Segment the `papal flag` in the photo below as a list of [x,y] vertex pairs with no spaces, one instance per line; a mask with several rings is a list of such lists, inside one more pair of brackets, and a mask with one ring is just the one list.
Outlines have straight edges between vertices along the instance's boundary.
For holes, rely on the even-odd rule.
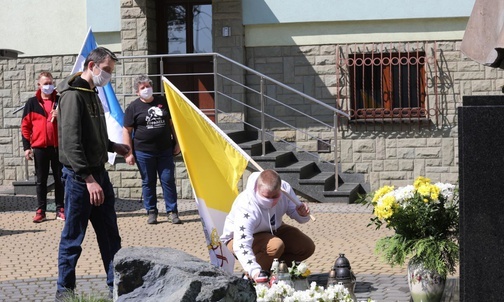
[[[110,82],[105,87],[97,87],[99,95],[105,114],[108,136],[111,141],[118,143],[122,143],[122,129],[124,113],[118,101]],[[80,52],[77,57],[71,73],[73,74],[77,72],[83,71],[85,60],[91,51],[98,47],[91,28],[89,29]],[[109,153],[109,163],[114,164],[116,153]]]
[[234,269],[234,257],[225,245],[221,244],[219,237],[222,233],[225,219],[238,193],[238,183],[250,160],[250,156],[238,146],[170,82],[163,77],[165,92],[177,137],[195,196],[205,235],[210,256],[210,260],[212,264],[232,273]]

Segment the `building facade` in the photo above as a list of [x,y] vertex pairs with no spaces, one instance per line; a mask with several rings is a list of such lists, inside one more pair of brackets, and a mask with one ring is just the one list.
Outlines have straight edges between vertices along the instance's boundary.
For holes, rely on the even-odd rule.
[[[292,1],[287,8],[281,1],[265,0],[164,1],[130,0],[110,1],[116,4],[103,9],[97,1],[88,1],[82,10],[64,10],[69,5],[61,2],[60,12],[80,22],[68,26],[74,27],[83,35],[71,34],[73,40],[82,42],[88,27],[92,24],[99,44],[110,48],[125,57],[170,53],[216,52],[348,113],[350,118],[341,119],[337,143],[342,172],[363,174],[366,188],[375,189],[385,184],[406,185],[422,174],[436,181],[456,183],[458,179],[458,152],[457,107],[462,105],[462,96],[500,94],[504,83],[502,71],[483,66],[465,57],[460,51],[461,40],[474,1],[401,1],[355,1],[343,4],[332,1]],[[50,70],[58,81],[67,76],[72,67],[80,45],[72,52],[63,48],[52,54],[47,50],[30,49],[16,59],[0,59],[0,96],[2,107],[0,134],[0,184],[6,186],[26,178],[20,131],[21,112],[17,111],[34,92],[36,75],[42,70]],[[140,176],[136,168],[121,162],[108,167],[119,198],[139,198],[141,194]],[[119,65],[115,75],[159,72],[159,67],[144,60],[128,59]],[[296,131],[279,128],[270,128],[274,135],[301,145],[310,152],[317,152],[317,143]],[[192,198],[192,191],[181,158],[177,162],[177,184],[180,198]],[[120,99],[124,108],[132,99],[130,86],[122,83],[116,90],[126,92]],[[296,125],[317,137],[331,137],[326,129],[311,129],[309,124]],[[185,37],[177,36],[179,24],[185,25]],[[334,161],[330,154],[320,153],[321,158]],[[64,37],[70,30],[57,29],[58,34]],[[101,9],[118,14],[107,18]],[[12,43],[0,48],[16,49],[16,44]],[[191,39],[192,44],[179,42]],[[28,166],[29,174],[33,174],[33,168]],[[212,35],[205,40],[203,33]],[[325,114],[314,111],[313,116]],[[254,114],[244,114],[252,119]]]

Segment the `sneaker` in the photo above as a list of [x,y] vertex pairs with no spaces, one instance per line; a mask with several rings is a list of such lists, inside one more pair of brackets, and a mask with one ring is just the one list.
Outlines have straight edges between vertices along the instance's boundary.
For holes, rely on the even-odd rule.
[[171,221],[172,224],[182,224],[182,221],[179,219],[178,214],[177,212],[168,212],[168,221]]
[[64,212],[64,208],[61,208],[57,210],[56,215],[56,219],[59,220],[64,221],[66,220]]
[[38,209],[36,212],[36,214],[33,219],[34,224],[35,223],[39,223],[45,221],[46,221],[46,216],[45,212],[41,209]]
[[72,301],[72,300],[75,296],[73,291],[71,290],[58,290],[56,293],[55,298],[55,302],[65,302]]
[[148,218],[147,223],[150,224],[156,224],[157,222],[157,218],[158,214],[157,210],[153,209],[148,211]]

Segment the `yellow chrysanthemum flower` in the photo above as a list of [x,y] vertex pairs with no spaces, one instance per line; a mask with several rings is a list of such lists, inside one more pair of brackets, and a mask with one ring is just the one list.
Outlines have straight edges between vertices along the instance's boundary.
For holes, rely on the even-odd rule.
[[440,192],[440,189],[435,185],[431,185],[430,188],[431,194],[430,192],[431,196],[431,199],[434,200],[438,200]]
[[391,194],[387,196],[385,196],[381,199],[380,200],[375,207],[375,215],[380,219],[381,219],[385,220],[389,218],[394,214],[394,210],[397,206],[398,205],[396,201],[394,196]]
[[430,197],[430,200],[431,200],[434,201],[438,200],[440,192],[440,190],[437,186],[429,184],[424,184],[419,187],[418,187],[417,191],[423,198],[424,196],[424,202],[428,203],[426,202],[430,201],[426,197]]
[[426,184],[422,184],[417,188],[417,192],[423,197],[430,196],[431,190],[430,185]]
[[308,269],[307,268],[305,272],[300,275],[305,278],[311,275],[311,271]]
[[417,189],[422,186],[425,185],[430,185],[430,179],[422,176],[420,176],[414,181],[414,185],[415,189]]
[[377,202],[381,197],[390,192],[394,190],[394,186],[387,186],[387,185],[378,189],[375,193],[373,197],[372,203],[373,202]]

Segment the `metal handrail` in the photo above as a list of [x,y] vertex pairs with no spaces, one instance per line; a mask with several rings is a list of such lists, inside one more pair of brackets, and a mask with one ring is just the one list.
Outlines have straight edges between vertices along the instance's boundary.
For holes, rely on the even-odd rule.
[[[335,176],[335,190],[337,191],[339,186],[338,179],[338,164],[339,160],[337,143],[339,116],[350,117],[347,113],[310,96],[278,81],[259,72],[249,67],[217,53],[196,53],[192,54],[176,54],[125,56],[118,56],[120,62],[131,60],[145,59],[146,68],[148,71],[149,59],[159,59],[159,73],[147,75],[153,77],[159,77],[161,93],[164,92],[161,76],[173,77],[180,76],[213,75],[214,85],[214,91],[187,91],[186,94],[197,93],[213,93],[215,104],[215,121],[218,122],[218,115],[225,113],[218,109],[218,104],[223,102],[226,99],[240,104],[245,108],[253,109],[256,112],[260,110],[260,126],[258,130],[261,138],[262,155],[266,155],[266,138],[267,130],[265,124],[265,118],[269,118],[280,123],[286,127],[300,132],[311,138],[317,138],[291,124],[281,120],[274,116],[265,112],[266,108],[266,100],[272,101],[307,118],[327,128],[332,128],[334,137],[333,141]],[[266,82],[276,85],[314,104],[332,112],[333,117],[332,126],[310,115],[267,94],[265,88]],[[212,57],[213,73],[187,73],[165,74],[163,59],[169,58],[194,57],[204,57]],[[226,81],[243,89],[250,93],[259,95],[260,109],[249,106],[244,100],[240,100],[219,90],[219,80]],[[219,61],[220,59],[242,70],[243,74],[250,73],[249,76],[255,76],[259,78],[259,89],[255,89],[246,84],[233,79],[219,72]],[[135,77],[139,74],[126,75],[125,70],[125,65],[123,62],[122,67],[123,74],[115,76],[116,84],[120,80],[123,87],[123,92],[122,96],[133,96],[133,93],[125,93],[126,86],[123,79]],[[311,154],[310,152],[296,146],[296,149]],[[248,124],[243,119],[241,123]],[[313,156],[319,158],[317,153]]]
[[[180,57],[192,57],[213,56],[227,61],[243,69],[269,81],[285,89],[286,89],[322,106],[327,109],[335,112],[348,118],[350,117],[349,114],[339,109],[330,106],[321,101],[306,94],[295,89],[261,73],[249,67],[224,56],[218,53],[190,53],[188,54],[175,54],[153,55],[126,56],[120,56],[116,57],[120,60],[131,59],[137,59],[144,58],[148,59],[155,58]],[[189,74],[173,74],[174,75],[189,75]],[[217,73],[215,69],[213,73]],[[193,75],[196,73],[189,73]]]
[[351,117],[346,112],[330,106],[319,100],[312,97],[289,86],[284,84],[253,69],[228,58],[217,53],[215,55],[239,67],[265,79],[281,87],[299,95],[317,104],[322,106],[327,109],[335,112],[348,118]]

